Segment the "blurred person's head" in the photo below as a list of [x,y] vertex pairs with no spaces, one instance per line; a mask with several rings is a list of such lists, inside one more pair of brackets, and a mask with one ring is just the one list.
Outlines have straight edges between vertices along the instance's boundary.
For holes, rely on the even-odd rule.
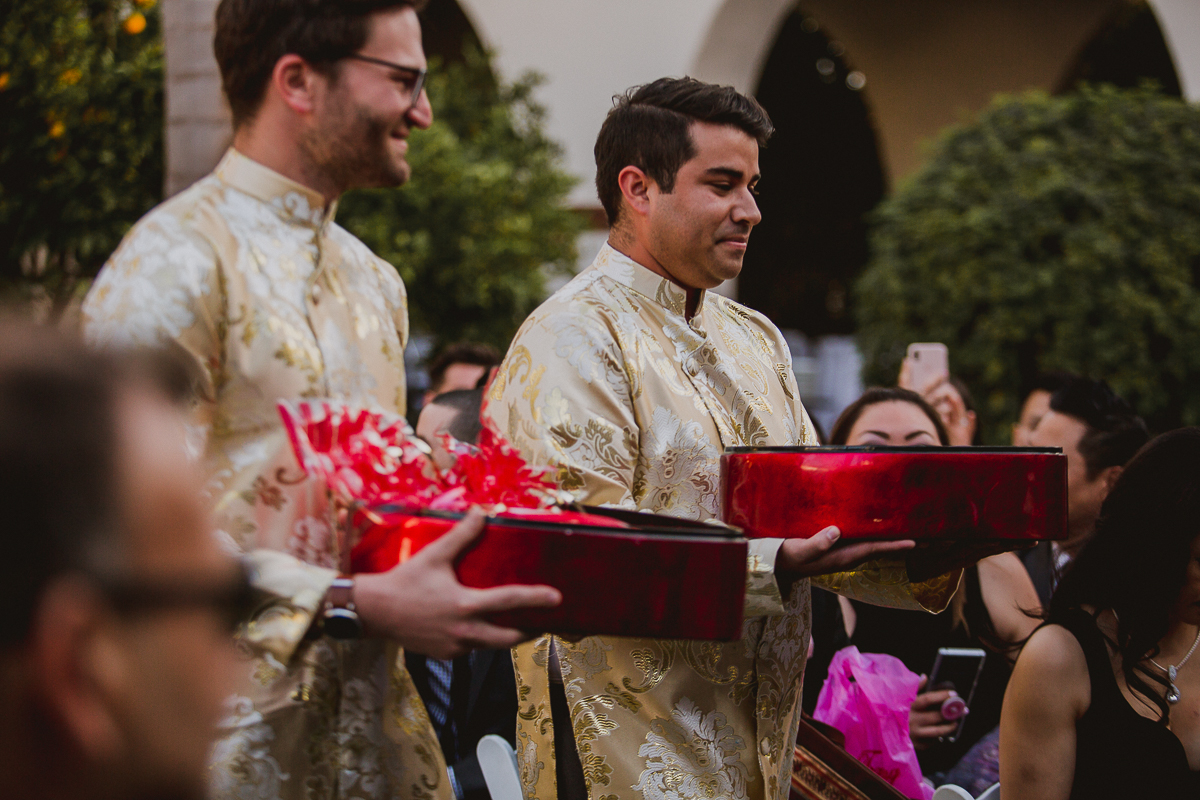
[[445,448],[442,436],[446,434],[463,443],[476,444],[482,428],[481,415],[483,388],[456,390],[437,395],[421,410],[415,430],[416,434],[431,446],[433,462],[440,469],[448,469],[453,463],[453,457]]
[[945,426],[936,411],[916,392],[896,387],[892,388],[871,388],[843,411],[833,426],[829,439],[830,445],[899,446],[949,446],[949,438]]
[[1061,447],[1067,459],[1069,538],[1059,546],[1069,555],[1075,555],[1092,534],[1103,502],[1129,460],[1149,438],[1147,428],[1126,401],[1114,393],[1104,381],[1074,377],[1051,396],[1050,408],[1030,435],[1029,444],[1036,447]]
[[332,199],[350,188],[399,186],[408,180],[407,138],[413,128],[428,128],[433,112],[422,88],[426,66],[417,14],[424,0],[220,0],[215,19],[214,51],[235,125],[235,146],[243,153]]
[[1069,610],[1087,606],[1096,612],[1110,610],[1116,613],[1118,647],[1127,684],[1156,704],[1166,717],[1162,675],[1139,666],[1143,658],[1157,655],[1157,645],[1173,624],[1200,625],[1200,429],[1192,427],[1168,432],[1152,440],[1129,461],[1104,500],[1093,536],[1066,571],[1050,603],[1049,619],[1060,619]]
[[430,380],[430,385],[423,398],[423,403],[427,404],[437,395],[453,391],[481,388],[492,369],[501,363],[501,355],[496,348],[488,344],[471,342],[461,342],[449,345],[439,352],[428,364],[427,369]]
[[762,219],[754,197],[759,176],[758,148],[763,147],[774,130],[766,111],[752,98],[741,94],[731,87],[708,84],[691,78],[663,78],[619,95],[602,126],[595,145],[597,191],[611,227],[610,242],[628,256],[688,289],[709,289],[739,274],[751,229]]
[[1065,372],[1056,372],[1040,373],[1036,378],[1022,405],[1017,422],[1012,425],[1012,445],[1017,446],[1030,446],[1030,435],[1040,420],[1050,409],[1050,400],[1052,395],[1078,376]]
[[245,597],[245,582],[235,562],[217,546],[201,495],[202,483],[185,455],[183,419],[162,390],[150,383],[154,369],[93,352],[50,331],[0,323],[0,500],[5,508],[4,558],[0,560],[0,596],[7,611],[0,625],[0,763],[6,796],[162,798],[202,797],[207,756],[223,699],[232,688],[234,664],[229,620]]

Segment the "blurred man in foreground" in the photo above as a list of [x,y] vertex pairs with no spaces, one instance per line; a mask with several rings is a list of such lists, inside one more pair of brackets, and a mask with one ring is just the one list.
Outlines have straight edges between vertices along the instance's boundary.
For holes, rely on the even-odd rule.
[[0,333],[0,500],[5,510],[0,592],[6,612],[0,628],[0,777],[5,798],[197,798],[203,795],[206,759],[224,696],[233,688],[235,669],[230,624],[240,616],[249,592],[240,568],[218,546],[201,499],[199,476],[186,460],[182,419],[157,389],[125,373],[127,364],[95,355],[46,331],[4,324]]

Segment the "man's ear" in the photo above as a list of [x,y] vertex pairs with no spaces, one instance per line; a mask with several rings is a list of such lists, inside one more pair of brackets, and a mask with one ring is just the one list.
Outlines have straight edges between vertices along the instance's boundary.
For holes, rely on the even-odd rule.
[[315,84],[321,77],[306,60],[295,54],[286,54],[277,61],[272,72],[269,91],[274,91],[293,112],[304,115],[312,113],[315,107]]
[[635,166],[630,165],[623,168],[618,175],[618,184],[621,190],[624,202],[631,212],[643,217],[649,213],[650,199],[650,190],[654,183],[641,169]]
[[1102,471],[1100,477],[1104,484],[1105,497],[1110,492],[1123,471],[1123,466],[1110,466]]
[[105,630],[103,608],[96,590],[80,579],[60,578],[46,588],[34,616],[30,638],[31,681],[40,703],[59,727],[63,737],[88,759],[97,763],[112,762],[123,751],[125,742],[118,719],[119,711],[112,706],[112,680],[121,670],[122,659],[116,644]]

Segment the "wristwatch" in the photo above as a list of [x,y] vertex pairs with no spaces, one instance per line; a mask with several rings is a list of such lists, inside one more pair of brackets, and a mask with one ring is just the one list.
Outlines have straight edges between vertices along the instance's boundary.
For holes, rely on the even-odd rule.
[[339,576],[332,582],[326,595],[322,616],[322,633],[334,639],[345,640],[362,638],[363,626],[357,613],[352,594],[354,583],[353,578],[348,576]]

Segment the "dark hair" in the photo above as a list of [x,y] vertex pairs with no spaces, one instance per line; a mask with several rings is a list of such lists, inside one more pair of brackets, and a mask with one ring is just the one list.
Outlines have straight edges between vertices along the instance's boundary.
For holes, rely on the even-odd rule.
[[483,388],[450,391],[437,395],[428,403],[453,409],[458,413],[446,428],[448,433],[460,442],[476,444],[482,429],[481,413],[483,394]]
[[1153,658],[1169,626],[1169,615],[1185,583],[1192,543],[1200,532],[1200,428],[1191,427],[1164,433],[1142,448],[1125,468],[1102,504],[1095,533],[1067,570],[1050,601],[1047,617],[1050,622],[1061,621],[1067,613],[1088,604],[1097,611],[1112,610],[1117,616],[1116,648],[1121,656],[1123,673],[1130,688],[1158,706],[1165,724],[1170,710],[1158,691],[1153,691],[1148,680],[1165,688],[1164,678],[1139,666],[1142,658]]
[[0,505],[5,511],[0,546],[5,554],[0,560],[0,604],[6,610],[0,621],[0,647],[24,641],[43,589],[52,578],[65,571],[89,567],[100,547],[108,545],[119,524],[120,495],[117,472],[118,437],[116,415],[119,364],[50,329],[3,320],[0,324]]
[[379,11],[408,6],[420,11],[426,0],[221,0],[215,15],[214,53],[221,72],[223,89],[230,106],[235,127],[251,119],[257,113],[276,63],[286,54],[296,54],[317,68],[325,68],[359,50],[366,42],[370,33],[369,16]]
[[610,226],[615,225],[620,215],[621,195],[618,178],[622,169],[631,165],[640,169],[666,193],[672,193],[678,169],[696,154],[689,128],[694,121],[733,126],[742,130],[764,147],[774,130],[768,114],[757,101],[728,86],[720,86],[685,77],[660,79],[648,84],[631,88],[625,94],[614,96],[614,104],[601,128],[595,145],[596,187]]
[[1127,402],[1113,392],[1106,382],[1089,378],[1077,377],[1070,380],[1052,395],[1050,405],[1051,410],[1076,418],[1088,427],[1078,446],[1087,466],[1088,480],[1094,480],[1105,468],[1125,465],[1150,438],[1146,425]]
[[1042,391],[1052,394],[1060,390],[1072,381],[1076,380],[1080,377],[1067,371],[1050,371],[1037,374],[1025,394],[1025,398],[1036,391]]
[[459,342],[447,346],[428,363],[427,370],[430,379],[429,386],[436,391],[443,381],[447,370],[452,364],[466,364],[480,366],[489,369],[501,363],[501,355],[496,348],[488,344],[471,342]]
[[940,443],[944,446],[949,446],[949,436],[944,424],[934,408],[917,393],[909,390],[897,387],[875,387],[869,389],[842,412],[834,424],[829,439],[829,445],[844,445],[848,442],[849,433],[865,409],[876,404],[897,401],[910,403],[918,407],[933,423]]

